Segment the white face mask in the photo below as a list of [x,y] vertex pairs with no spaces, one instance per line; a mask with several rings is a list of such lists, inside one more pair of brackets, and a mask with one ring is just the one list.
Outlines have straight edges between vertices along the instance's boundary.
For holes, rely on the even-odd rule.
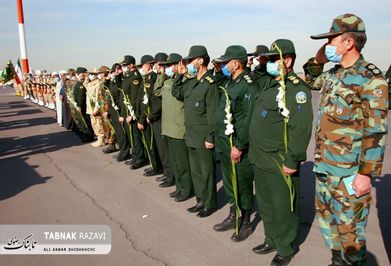
[[159,66],[156,64],[154,64],[153,68],[153,72],[155,73],[159,72],[158,71]]
[[128,67],[127,66],[123,66],[122,68],[122,72],[125,73],[128,69]]
[[115,73],[111,73],[110,75],[110,79],[114,79],[115,77]]
[[142,76],[145,76],[145,73],[143,69],[141,68],[140,67],[139,72]]
[[95,80],[95,76],[90,74],[89,77],[90,81],[91,81]]
[[102,78],[102,74],[98,74],[98,79],[101,80],[102,80],[103,76]]

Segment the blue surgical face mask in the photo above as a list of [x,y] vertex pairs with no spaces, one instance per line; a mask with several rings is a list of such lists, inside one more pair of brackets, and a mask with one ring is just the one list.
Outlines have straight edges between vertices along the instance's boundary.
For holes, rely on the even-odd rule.
[[188,65],[186,66],[188,70],[189,73],[193,75],[196,75],[198,71],[194,66],[195,65],[190,64],[186,64]]
[[224,75],[225,76],[229,78],[231,76],[231,72],[228,70],[227,65],[223,65],[222,69],[221,67],[222,72]]
[[336,52],[337,46],[327,45],[326,44],[325,50],[325,54],[327,58],[330,62],[337,63],[341,62],[342,59],[342,55],[338,55]]
[[169,67],[165,69],[165,74],[171,78],[171,76],[172,78],[174,74],[173,70],[173,66]]
[[275,62],[268,61],[266,67],[267,71],[271,76],[276,77],[280,75],[279,64],[277,61]]

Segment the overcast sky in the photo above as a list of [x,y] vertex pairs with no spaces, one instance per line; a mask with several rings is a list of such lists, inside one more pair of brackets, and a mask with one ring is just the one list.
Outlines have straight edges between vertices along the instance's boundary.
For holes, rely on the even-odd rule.
[[[191,45],[201,44],[206,46],[212,58],[220,56],[229,45],[236,44],[243,45],[249,52],[254,50],[256,45],[263,44],[269,46],[275,39],[282,38],[292,39],[296,47],[297,56],[296,71],[301,71],[301,67],[307,59],[315,54],[317,50],[324,42],[311,40],[310,35],[328,31],[333,18],[344,13],[353,13],[364,19],[367,28],[368,41],[363,53],[366,59],[385,71],[391,63],[391,0],[370,1],[366,0],[329,0],[325,1],[303,0],[280,1],[274,0],[223,0],[106,0],[24,0],[25,25],[28,55],[31,69],[61,70],[71,67],[84,66],[89,69],[103,65],[110,66],[128,54],[135,56],[138,62],[143,54],[153,55],[161,51],[168,53],[176,52],[186,56]],[[3,68],[10,58],[14,63],[20,55],[15,0],[0,0],[0,68]]]

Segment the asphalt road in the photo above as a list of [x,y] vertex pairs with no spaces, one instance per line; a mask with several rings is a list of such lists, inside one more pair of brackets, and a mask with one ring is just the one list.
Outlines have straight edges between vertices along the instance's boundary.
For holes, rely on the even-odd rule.
[[[0,224],[106,224],[112,228],[112,251],[107,255],[0,255],[0,265],[216,265],[269,265],[274,254],[260,256],[253,253],[251,248],[263,242],[263,225],[260,217],[255,210],[252,216],[254,232],[246,241],[237,244],[229,239],[233,231],[218,233],[211,228],[226,217],[228,210],[220,180],[218,184],[219,210],[211,216],[203,219],[187,212],[186,209],[194,204],[194,199],[181,203],[174,202],[168,195],[174,188],[159,188],[155,178],[142,176],[143,169],[132,171],[122,163],[118,163],[109,155],[105,155],[97,148],[84,144],[70,131],[58,126],[55,119],[55,112],[41,107],[14,95],[11,89],[0,87]],[[374,200],[370,215],[367,233],[369,257],[368,265],[390,265],[391,249],[391,141],[389,136],[383,173],[384,177],[373,180],[373,190]],[[302,208],[300,250],[290,265],[302,265],[307,266],[328,265],[330,261],[329,251],[325,248],[317,223],[314,219],[314,177],[311,171],[314,145],[312,140],[308,150],[308,161],[302,165]],[[317,94],[313,93],[313,100],[316,107]]]

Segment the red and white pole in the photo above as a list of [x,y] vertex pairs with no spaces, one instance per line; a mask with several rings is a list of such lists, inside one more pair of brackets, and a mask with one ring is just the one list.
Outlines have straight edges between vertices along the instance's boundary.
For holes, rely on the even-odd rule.
[[24,20],[23,7],[22,0],[16,0],[18,17],[18,24],[19,34],[20,48],[21,60],[22,72],[25,73],[29,73],[29,67],[27,55],[26,43],[24,25]]

